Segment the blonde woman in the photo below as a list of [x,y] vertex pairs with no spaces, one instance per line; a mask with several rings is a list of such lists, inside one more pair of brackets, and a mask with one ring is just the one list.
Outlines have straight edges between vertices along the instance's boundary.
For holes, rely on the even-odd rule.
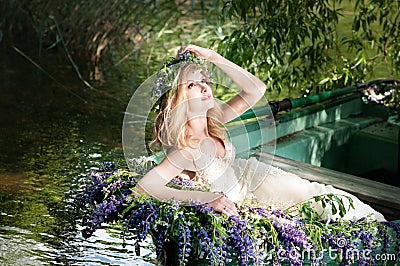
[[[156,141],[162,144],[167,151],[167,156],[163,161],[144,176],[138,183],[136,188],[139,193],[145,193],[161,200],[172,199],[183,201],[195,201],[209,204],[217,211],[230,216],[239,215],[235,204],[250,198],[260,203],[282,209],[303,201],[315,196],[330,193],[347,195],[352,198],[355,209],[347,213],[345,218],[360,218],[369,215],[378,220],[384,220],[383,216],[352,195],[329,186],[305,180],[297,176],[269,166],[253,158],[247,159],[235,159],[235,149],[229,141],[221,125],[239,116],[258,102],[264,95],[266,88],[265,84],[255,76],[212,50],[193,45],[189,45],[182,50],[212,63],[228,75],[241,91],[225,103],[218,103],[213,96],[213,91],[206,71],[194,63],[188,63],[178,68],[173,85],[161,109],[155,122]],[[166,186],[172,179],[182,174],[201,181],[208,186],[211,192],[179,190]]]

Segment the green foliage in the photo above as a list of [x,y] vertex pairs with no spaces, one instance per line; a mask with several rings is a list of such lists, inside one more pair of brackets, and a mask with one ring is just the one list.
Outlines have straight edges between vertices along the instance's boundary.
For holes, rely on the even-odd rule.
[[[208,14],[217,12],[216,4],[190,1],[173,1],[167,0],[155,1],[151,0],[137,1],[133,0],[123,1],[83,1],[79,0],[67,1],[40,1],[36,0],[26,1],[0,1],[0,28],[8,29],[5,35],[28,36],[32,39],[38,38],[40,54],[49,49],[63,48],[66,56],[73,66],[88,71],[82,74],[86,78],[101,81],[115,70],[142,80],[156,71],[167,56],[174,54],[179,46],[194,41],[204,45],[208,37],[200,29],[207,28],[203,20]],[[189,27],[197,36],[192,38],[192,32],[187,30]],[[72,61],[72,57],[76,60],[76,64]],[[212,16],[216,21],[217,15]]]
[[394,75],[399,73],[399,31],[398,27],[399,13],[399,1],[374,0],[368,1],[356,1],[354,6],[356,15],[353,24],[353,29],[351,37],[342,36],[339,27],[340,19],[348,15],[341,6],[348,2],[342,0],[328,1],[300,1],[296,0],[282,1],[269,0],[260,1],[234,0],[225,2],[222,16],[227,18],[233,25],[233,31],[217,42],[218,51],[240,65],[255,73],[267,83],[270,89],[292,89],[301,90],[306,94],[322,90],[342,87],[364,81],[365,77],[372,72],[384,61],[389,63],[391,68],[387,75]]
[[[36,36],[39,41],[39,54],[46,50],[61,47],[68,60],[74,67],[81,79],[102,80],[111,79],[116,72],[118,80],[128,77],[135,82],[133,87],[158,70],[167,57],[175,54],[180,46],[193,43],[207,47],[213,47],[229,59],[254,73],[265,81],[271,91],[293,91],[294,95],[314,93],[364,82],[372,78],[397,78],[400,68],[399,1],[371,0],[284,0],[273,0],[257,1],[253,0],[209,1],[202,0],[198,2],[189,0],[177,1],[164,0],[158,1],[147,0],[143,1],[84,1],[76,0],[65,2],[53,0],[0,1],[0,31],[6,40],[11,32],[19,36]],[[88,71],[81,74],[82,69]]]
[[358,52],[356,60],[359,62],[361,70],[365,72],[373,72],[382,65],[388,65],[388,74],[398,76],[400,71],[400,30],[399,26],[400,22],[400,1],[371,0],[367,1],[363,0],[355,0],[355,9],[358,13],[354,18],[352,29],[352,38],[344,38],[344,43],[349,43],[349,49]]
[[[325,210],[329,210],[332,215],[337,215],[338,213],[340,217],[344,217],[344,216],[349,210],[354,208],[353,201],[351,197],[345,196],[340,196],[332,194],[328,194],[322,195],[315,196],[311,199],[307,200],[306,202],[297,204],[295,205],[297,209],[298,213],[297,215],[311,221],[316,220],[321,220],[324,213],[319,213],[316,209],[312,207],[312,203],[321,203],[322,208]],[[346,205],[343,201],[343,198],[345,198],[349,201],[349,205],[346,209]],[[294,208],[292,206],[289,211]]]
[[286,87],[292,87],[309,88],[320,80],[324,64],[329,64],[332,60],[330,50],[336,50],[335,30],[341,10],[330,7],[329,1],[289,1],[245,1],[237,0],[226,2],[223,13],[227,17],[236,25],[236,29],[218,43],[218,50],[226,56],[259,76],[273,89],[281,90]]

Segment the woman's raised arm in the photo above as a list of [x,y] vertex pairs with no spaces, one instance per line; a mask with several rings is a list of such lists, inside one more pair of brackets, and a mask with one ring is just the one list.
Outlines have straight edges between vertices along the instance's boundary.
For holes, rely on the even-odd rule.
[[263,96],[267,86],[259,79],[249,72],[210,49],[204,48],[194,45],[189,45],[183,50],[186,50],[201,58],[203,58],[211,62],[227,74],[239,87],[241,91],[226,103],[222,106],[223,114],[222,119],[223,119],[222,123],[226,123],[242,114],[258,102]]

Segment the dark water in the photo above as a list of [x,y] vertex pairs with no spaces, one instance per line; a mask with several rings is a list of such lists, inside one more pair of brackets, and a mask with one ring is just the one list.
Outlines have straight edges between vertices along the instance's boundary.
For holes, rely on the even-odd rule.
[[[61,56],[49,56],[35,61],[49,73],[44,73],[10,47],[0,43],[0,192],[0,265],[153,265],[154,255],[150,248],[144,248],[141,253],[141,257],[137,257],[131,247],[123,248],[118,233],[108,230],[99,230],[92,238],[84,239],[79,232],[80,217],[74,214],[74,199],[81,191],[90,171],[98,169],[102,161],[114,161],[123,163],[123,154],[121,146],[121,129],[124,111],[135,86],[117,84],[111,87],[98,87],[94,90],[85,87],[72,68]],[[29,49],[18,47],[29,55]],[[32,58],[37,58],[33,53]]]

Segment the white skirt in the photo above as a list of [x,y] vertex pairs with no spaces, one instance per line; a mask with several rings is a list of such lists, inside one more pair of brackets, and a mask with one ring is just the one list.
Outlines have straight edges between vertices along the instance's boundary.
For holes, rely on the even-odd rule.
[[[342,190],[337,189],[330,185],[326,185],[315,182],[311,182],[291,173],[286,172],[282,170],[259,161],[252,157],[248,159],[235,159],[223,175],[211,184],[211,190],[214,191],[222,192],[234,202],[241,203],[247,200],[255,201],[262,206],[268,206],[274,209],[286,209],[296,204],[309,200],[315,196],[328,194],[343,195],[347,197],[341,197],[346,208],[347,212],[343,219],[358,219],[369,216],[373,219],[380,221],[385,221],[384,216],[368,205],[359,200],[356,196]],[[322,207],[320,203],[316,203],[312,206],[321,214],[324,219],[338,219],[340,214],[332,215],[331,206]],[[352,199],[354,207],[349,210],[349,203],[347,196]]]

